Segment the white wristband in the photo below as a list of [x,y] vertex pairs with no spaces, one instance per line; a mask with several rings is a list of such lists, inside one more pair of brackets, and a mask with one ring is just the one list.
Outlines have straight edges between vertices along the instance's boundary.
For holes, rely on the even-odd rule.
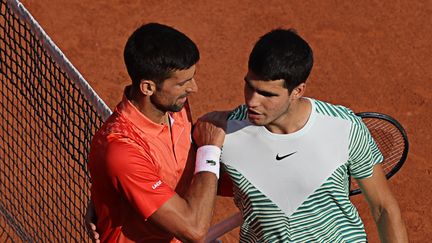
[[207,171],[213,173],[219,178],[220,160],[221,150],[218,146],[212,145],[205,145],[198,148],[196,156],[195,174],[203,171]]

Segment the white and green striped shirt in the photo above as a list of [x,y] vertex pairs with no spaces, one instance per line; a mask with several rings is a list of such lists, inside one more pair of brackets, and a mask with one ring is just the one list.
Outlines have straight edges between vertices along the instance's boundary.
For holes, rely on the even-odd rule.
[[269,132],[264,126],[255,126],[247,120],[247,106],[241,106],[232,112],[228,119],[228,125],[221,160],[234,185],[234,201],[242,213],[244,220],[240,233],[240,242],[366,242],[366,236],[363,224],[355,208],[349,199],[349,173],[355,178],[366,178],[372,176],[373,166],[383,160],[382,156],[365,125],[352,111],[346,108],[311,99],[312,112],[305,126],[297,132],[282,135]]

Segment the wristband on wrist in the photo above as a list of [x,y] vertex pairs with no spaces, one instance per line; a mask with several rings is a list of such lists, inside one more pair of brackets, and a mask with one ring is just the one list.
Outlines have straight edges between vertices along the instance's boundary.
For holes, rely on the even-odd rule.
[[219,178],[220,161],[221,150],[218,146],[212,145],[205,145],[198,148],[196,156],[195,172],[194,174],[204,171],[210,172],[213,173]]

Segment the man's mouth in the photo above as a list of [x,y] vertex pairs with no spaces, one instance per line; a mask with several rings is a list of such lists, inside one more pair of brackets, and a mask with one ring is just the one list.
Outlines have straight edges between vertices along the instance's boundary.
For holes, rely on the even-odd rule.
[[250,120],[254,120],[262,118],[263,114],[262,116],[262,113],[259,112],[252,109],[248,109],[248,117]]
[[248,109],[248,114],[255,115],[260,115],[262,114],[254,110],[250,109]]
[[180,97],[176,100],[182,101],[180,102],[185,102],[187,99],[188,95],[186,93],[185,95],[179,96]]

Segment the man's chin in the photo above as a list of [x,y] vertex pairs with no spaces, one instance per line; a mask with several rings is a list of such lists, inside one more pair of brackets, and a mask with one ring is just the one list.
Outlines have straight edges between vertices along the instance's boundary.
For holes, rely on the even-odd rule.
[[250,122],[254,125],[258,126],[262,126],[266,125],[265,121],[260,119],[254,119],[248,118],[249,122]]
[[169,109],[170,112],[178,112],[182,110],[185,104],[184,103],[182,104],[178,104],[170,106]]

